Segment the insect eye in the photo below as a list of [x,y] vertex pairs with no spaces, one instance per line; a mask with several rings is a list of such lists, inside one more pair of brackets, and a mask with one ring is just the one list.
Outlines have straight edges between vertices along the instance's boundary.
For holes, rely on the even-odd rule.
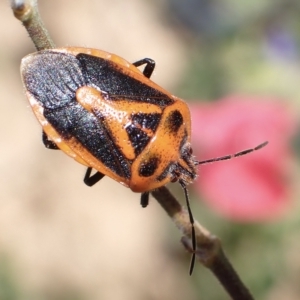
[[172,173],[173,179],[172,177],[171,182],[177,182],[179,178],[181,178],[182,175],[179,169],[176,168]]
[[171,183],[177,182],[178,181],[178,177],[174,176],[171,180]]

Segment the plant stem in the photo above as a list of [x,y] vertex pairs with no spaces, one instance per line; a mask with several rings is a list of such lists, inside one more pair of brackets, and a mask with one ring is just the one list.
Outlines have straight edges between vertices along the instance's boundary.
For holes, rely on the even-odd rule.
[[48,32],[43,23],[40,17],[37,4],[37,0],[11,0],[11,6],[13,10],[15,17],[21,21],[29,34],[29,35],[35,46],[38,51],[46,49],[50,49],[55,47],[55,45],[48,33]]
[[[195,220],[195,224],[194,224],[196,236],[196,257],[199,262],[212,271],[224,288],[226,290],[233,300],[255,300],[241,280],[239,276],[230,263],[223,250],[219,239],[211,234],[206,228],[201,225]],[[187,211],[170,192],[166,187],[162,187],[150,193],[154,196],[154,197],[161,205],[170,217],[177,227],[182,232],[183,236],[181,240],[186,249],[193,254],[191,235],[191,226],[188,213]]]

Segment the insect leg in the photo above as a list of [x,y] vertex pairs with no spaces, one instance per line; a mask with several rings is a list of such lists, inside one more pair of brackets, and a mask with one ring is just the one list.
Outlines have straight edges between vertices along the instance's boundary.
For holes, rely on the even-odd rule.
[[91,167],[88,167],[85,175],[83,180],[86,185],[91,187],[92,186],[102,179],[105,175],[97,171],[95,174],[91,175],[92,169]]
[[150,78],[154,70],[155,66],[155,61],[149,58],[145,58],[133,63],[134,66],[138,67],[142,65],[146,64],[145,69],[144,67],[143,73],[145,77]]
[[58,146],[55,143],[48,139],[48,137],[44,131],[42,133],[42,140],[46,148],[53,150],[59,150]]
[[148,206],[149,202],[149,192],[145,192],[141,194],[141,198],[140,202],[142,207],[144,208]]

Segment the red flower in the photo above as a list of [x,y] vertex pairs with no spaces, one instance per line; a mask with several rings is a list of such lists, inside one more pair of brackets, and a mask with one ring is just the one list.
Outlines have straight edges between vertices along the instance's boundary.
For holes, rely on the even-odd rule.
[[204,104],[191,105],[192,123],[192,145],[197,159],[202,160],[235,153],[245,149],[254,147],[265,141],[270,141],[265,148],[242,157],[236,158],[229,161],[225,161],[199,166],[199,177],[193,186],[201,194],[203,199],[211,206],[226,217],[236,221],[249,222],[262,221],[277,217],[285,211],[289,203],[289,192],[287,176],[289,171],[288,166],[291,156],[289,143],[296,126],[294,119],[282,103],[277,102],[272,99],[261,99],[233,96],[217,102]]

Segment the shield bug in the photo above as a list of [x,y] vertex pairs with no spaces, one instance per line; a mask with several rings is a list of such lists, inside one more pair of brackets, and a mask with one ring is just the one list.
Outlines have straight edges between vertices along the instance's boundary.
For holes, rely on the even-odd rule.
[[[155,64],[153,60],[146,58],[132,64],[120,57],[100,50],[85,48],[70,47],[39,51],[23,58],[21,66],[21,74],[26,93],[33,111],[43,128],[43,141],[46,147],[52,149],[59,149],[87,167],[84,182],[89,186],[95,185],[105,174],[135,192],[141,193],[141,203],[144,208],[148,205],[150,191],[165,185],[170,182],[179,182],[184,191],[192,225],[193,245],[194,251],[196,246],[192,215],[190,210],[186,186],[195,180],[197,165],[230,158],[243,155],[263,147],[266,143],[235,154],[198,162],[192,154],[191,141],[191,125],[190,114],[187,104],[150,80]],[[145,64],[143,73],[137,68]],[[96,169],[96,173],[92,175],[92,169]]]
[[[79,162],[87,166],[88,170],[84,180],[86,184],[91,186],[101,179],[104,175],[108,176],[134,191],[144,193],[178,180],[185,184],[191,183],[196,178],[196,167],[197,163],[192,154],[190,139],[191,133],[190,113],[187,104],[182,100],[172,95],[149,79],[154,69],[155,63],[150,59],[144,59],[132,64],[117,56],[103,51],[83,48],[62,48],[41,51],[27,56],[22,60],[21,71],[23,83],[32,109],[43,128],[43,141],[47,148],[58,148]],[[137,67],[143,64],[147,65],[142,73]],[[97,174],[91,175],[91,168],[97,170]]]

